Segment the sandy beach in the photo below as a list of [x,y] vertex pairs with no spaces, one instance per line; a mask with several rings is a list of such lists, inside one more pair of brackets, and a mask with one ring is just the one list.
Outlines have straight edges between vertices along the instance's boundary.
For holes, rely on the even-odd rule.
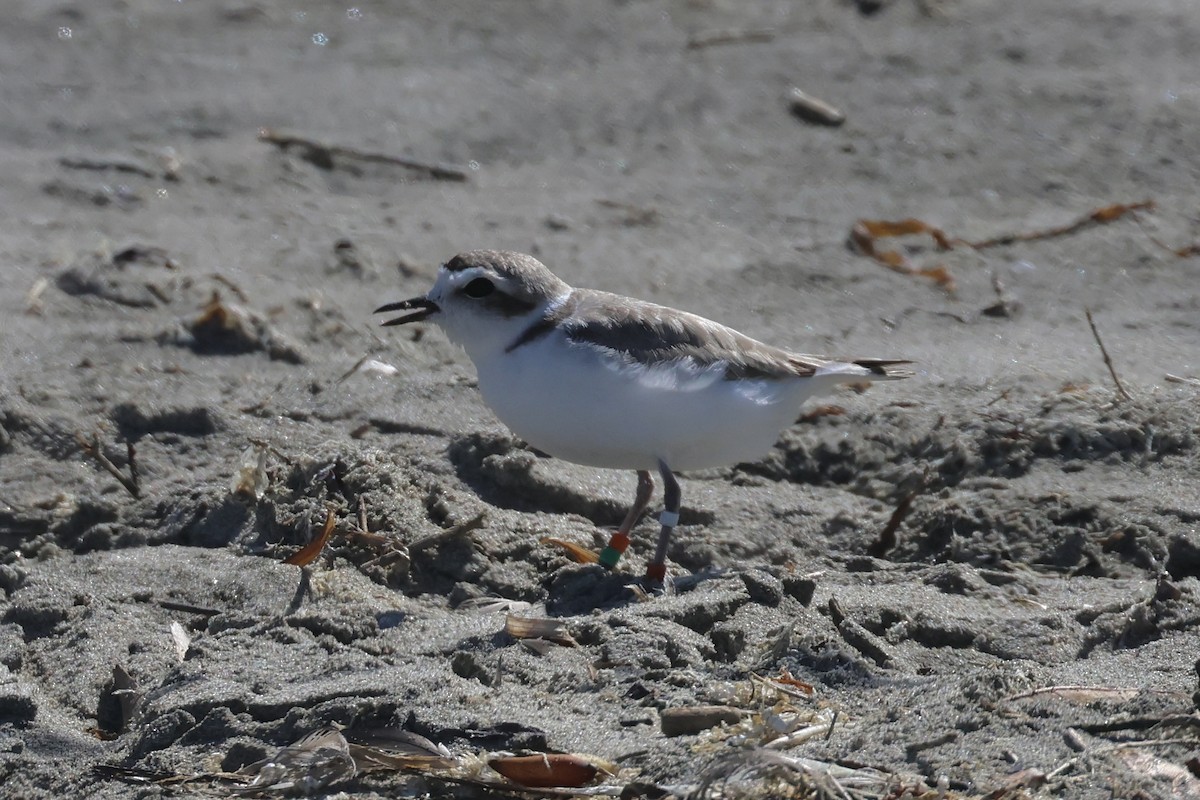
[[[0,797],[561,797],[561,790],[520,787],[486,765],[493,758],[556,753],[603,796],[658,798],[1200,798],[1200,45],[1200,10],[1187,0],[1084,0],[1070,5],[974,0],[572,0],[561,2],[14,1],[0,27],[0,255]],[[380,329],[374,307],[424,293],[454,254],[479,247],[532,253],[566,281],[692,311],[794,352],[913,359],[912,379],[841,390],[809,403],[764,460],[682,475],[684,506],[669,556],[673,593],[637,591],[658,527],[644,516],[617,572],[576,562],[550,538],[601,548],[634,497],[635,476],[547,459],[513,436],[482,402],[470,360],[432,324]],[[328,540],[304,567],[288,562],[329,529]],[[522,638],[526,618],[547,638]]]

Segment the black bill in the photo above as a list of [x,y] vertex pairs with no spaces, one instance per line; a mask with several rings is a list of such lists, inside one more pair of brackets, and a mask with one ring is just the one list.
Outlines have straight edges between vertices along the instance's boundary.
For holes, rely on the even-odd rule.
[[382,322],[382,326],[392,326],[425,320],[430,316],[440,310],[436,303],[424,297],[419,297],[384,305],[376,309],[374,313],[408,310],[415,310],[415,313],[409,314]]

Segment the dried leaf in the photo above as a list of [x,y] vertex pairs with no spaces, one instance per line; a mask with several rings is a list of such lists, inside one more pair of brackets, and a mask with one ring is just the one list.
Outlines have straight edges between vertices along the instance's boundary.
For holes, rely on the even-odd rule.
[[564,646],[579,647],[578,642],[574,640],[564,622],[558,619],[521,617],[510,613],[506,616],[505,631],[516,639],[544,639]]
[[335,527],[335,517],[331,508],[327,513],[327,517],[322,532],[299,551],[283,560],[283,563],[300,566],[306,566],[316,559],[322,551]]
[[540,543],[556,546],[566,551],[571,558],[578,563],[598,563],[599,559],[599,555],[595,552],[583,546],[576,543],[551,537],[545,537],[540,539]]
[[501,757],[489,759],[488,764],[491,768],[506,778],[523,786],[544,788],[555,787],[580,787],[592,781],[600,771],[594,764],[581,756],[569,754],[540,754],[538,755]]

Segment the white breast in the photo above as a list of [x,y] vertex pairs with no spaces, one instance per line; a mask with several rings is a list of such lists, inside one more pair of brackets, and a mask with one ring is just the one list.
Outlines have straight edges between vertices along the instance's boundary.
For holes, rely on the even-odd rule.
[[702,369],[690,363],[648,368],[630,365],[593,348],[570,345],[562,335],[552,334],[530,342],[499,358],[482,359],[476,364],[482,396],[503,423],[533,446],[561,459],[595,467],[655,470],[660,458],[673,469],[699,469],[758,459],[770,449],[782,431],[793,422],[804,399],[835,384],[836,378],[725,381],[721,367]]

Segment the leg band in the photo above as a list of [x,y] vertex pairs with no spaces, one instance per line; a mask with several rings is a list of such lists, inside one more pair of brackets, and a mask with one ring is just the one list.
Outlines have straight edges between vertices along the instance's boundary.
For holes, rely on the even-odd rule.
[[665,581],[666,571],[666,565],[663,563],[652,563],[647,566],[645,575],[647,580],[662,583]]
[[660,513],[659,522],[662,526],[672,528],[678,525],[679,521],[679,513],[677,512],[664,510],[664,511]]
[[616,533],[611,538],[608,545],[601,552],[599,558],[599,562],[606,567],[610,569],[615,566],[630,543],[629,535],[621,533]]

